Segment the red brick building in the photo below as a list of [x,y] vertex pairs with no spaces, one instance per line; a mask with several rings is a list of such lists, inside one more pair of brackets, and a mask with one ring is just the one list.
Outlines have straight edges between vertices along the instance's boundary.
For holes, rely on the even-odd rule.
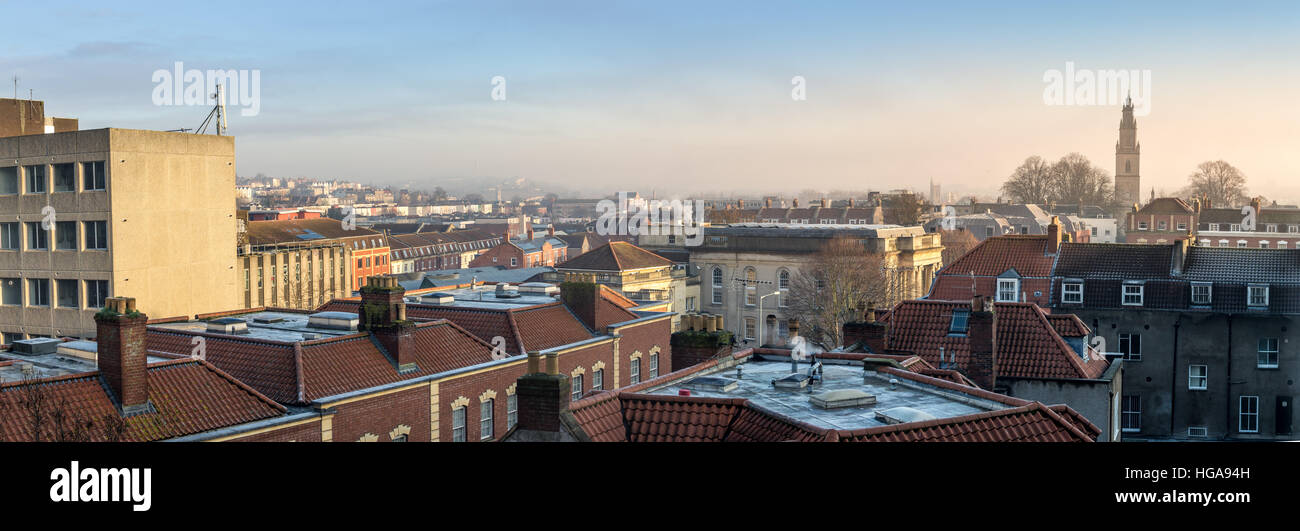
[[468,267],[502,266],[511,269],[538,267],[552,267],[568,259],[568,247],[564,240],[555,237],[553,233],[543,237],[532,237],[532,232],[529,228],[527,239],[509,240],[500,244],[481,254],[469,263]]

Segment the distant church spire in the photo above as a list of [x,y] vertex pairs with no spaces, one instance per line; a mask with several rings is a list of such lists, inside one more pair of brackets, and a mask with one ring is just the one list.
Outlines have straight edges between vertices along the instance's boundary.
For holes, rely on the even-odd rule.
[[1140,201],[1140,146],[1136,138],[1137,125],[1133,113],[1134,108],[1130,92],[1122,108],[1122,117],[1119,126],[1119,137],[1116,145],[1115,198],[1117,203],[1123,205],[1131,205]]

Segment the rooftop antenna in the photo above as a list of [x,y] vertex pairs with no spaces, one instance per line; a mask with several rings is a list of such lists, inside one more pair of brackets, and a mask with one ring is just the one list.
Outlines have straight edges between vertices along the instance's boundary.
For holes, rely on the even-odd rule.
[[12,79],[14,86],[14,100],[18,99],[18,86],[20,78],[15,74]]
[[[202,124],[195,130],[195,134],[205,134],[207,126],[211,123],[215,123],[216,134],[221,137],[226,133],[227,127],[223,86],[220,84],[216,84],[216,92],[212,97],[216,100],[216,104]],[[215,122],[212,120],[215,116]]]

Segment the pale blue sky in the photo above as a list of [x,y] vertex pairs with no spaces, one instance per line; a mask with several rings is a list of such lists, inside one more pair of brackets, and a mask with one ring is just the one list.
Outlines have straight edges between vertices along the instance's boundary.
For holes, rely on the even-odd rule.
[[[206,109],[153,106],[151,74],[181,60],[187,68],[258,69],[261,73],[261,114],[249,118],[232,111],[239,174],[302,175],[433,186],[446,179],[528,177],[599,190],[656,188],[661,194],[748,189],[760,191],[921,186],[931,177],[955,190],[992,190],[1024,157],[1035,154],[1053,158],[1077,150],[1111,171],[1119,113],[1116,107],[1054,107],[1043,104],[1043,72],[1074,62],[1078,68],[1151,70],[1152,114],[1139,119],[1144,188],[1176,188],[1199,161],[1222,158],[1245,170],[1255,190],[1275,198],[1300,200],[1300,188],[1288,184],[1300,169],[1296,58],[1300,55],[1300,8],[1294,3],[1024,3],[786,2],[163,2],[0,2],[0,12],[31,30],[0,35],[0,75],[19,75],[21,96],[32,88],[53,115],[79,117],[83,127],[181,128],[198,126]],[[790,79],[797,74],[807,79],[807,101],[790,100]],[[508,100],[492,101],[490,79],[505,76]]]

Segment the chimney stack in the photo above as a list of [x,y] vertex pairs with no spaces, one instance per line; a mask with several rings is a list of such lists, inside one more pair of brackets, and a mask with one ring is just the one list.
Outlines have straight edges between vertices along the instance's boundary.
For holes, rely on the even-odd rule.
[[745,209],[745,201],[742,199],[738,200],[737,201],[737,207],[740,211]]
[[795,198],[793,198],[792,202],[793,208],[799,208],[799,201],[797,197]]
[[821,202],[821,207],[825,208],[829,208],[831,204],[831,202],[829,198],[822,197]]
[[392,274],[373,277],[370,284],[361,288],[361,306],[359,310],[359,330],[371,332],[396,364],[399,373],[418,371],[415,359],[415,346],[413,336],[415,328],[414,322],[407,319],[404,295],[405,291]]
[[569,408],[571,391],[569,377],[559,374],[558,368],[558,354],[553,352],[546,354],[545,372],[542,372],[542,354],[536,351],[528,352],[528,373],[518,379],[516,390],[518,398],[518,432],[529,432],[520,440],[572,440],[565,437],[561,416]]
[[764,203],[766,208],[771,208],[772,204],[771,198],[765,198]]
[[972,298],[971,312],[968,323],[968,334],[970,349],[970,360],[966,372],[968,377],[981,388],[992,391],[996,384],[997,362],[996,316],[992,299],[982,295],[977,295]]
[[1047,235],[1048,245],[1048,255],[1054,255],[1058,253],[1062,239],[1062,227],[1058,216],[1053,215],[1048,225]]
[[597,325],[597,315],[600,297],[600,285],[593,283],[567,282],[561,284],[560,296],[563,302],[579,319],[591,329],[600,332],[604,328]]
[[861,320],[845,323],[842,328],[843,343],[845,347],[850,347],[856,344],[860,344],[872,353],[885,353],[888,347],[888,324],[875,321],[875,305],[874,300],[858,305],[859,316]]
[[531,223],[526,223],[526,232],[527,240],[530,241],[534,239],[534,231]]
[[146,325],[149,317],[135,309],[135,298],[121,297],[106,298],[104,310],[95,314],[97,341],[97,361],[100,374],[113,394],[123,416],[146,412],[149,408],[146,345]]
[[548,224],[548,227],[547,232],[549,237],[555,237],[555,229],[553,225],[554,224]]

